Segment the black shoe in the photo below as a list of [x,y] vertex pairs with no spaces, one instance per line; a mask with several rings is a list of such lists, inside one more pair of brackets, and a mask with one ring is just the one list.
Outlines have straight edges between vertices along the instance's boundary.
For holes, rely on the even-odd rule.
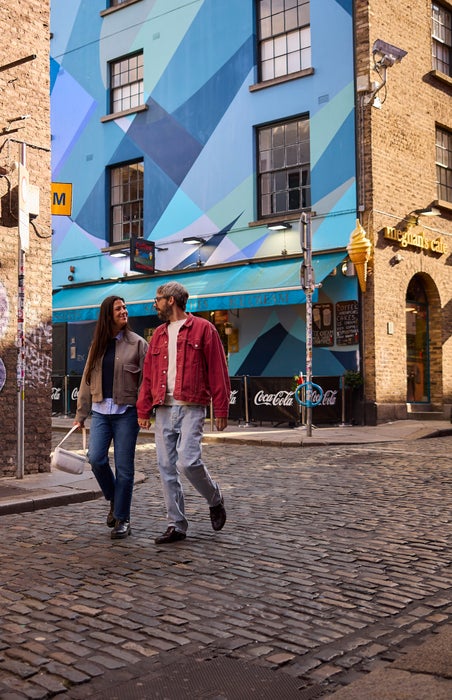
[[186,538],[186,533],[179,531],[173,526],[169,526],[164,534],[156,538],[155,541],[156,544],[165,544],[183,540]]
[[226,521],[226,512],[224,506],[224,500],[222,496],[219,504],[210,508],[210,514],[211,522],[213,530],[217,531],[221,530],[224,526]]
[[107,516],[106,522],[107,526],[107,527],[112,528],[115,526],[116,520],[114,514],[114,503],[112,500],[110,503],[110,510]]
[[111,533],[111,539],[121,539],[125,538],[131,534],[130,522],[126,521],[116,520],[114,527]]

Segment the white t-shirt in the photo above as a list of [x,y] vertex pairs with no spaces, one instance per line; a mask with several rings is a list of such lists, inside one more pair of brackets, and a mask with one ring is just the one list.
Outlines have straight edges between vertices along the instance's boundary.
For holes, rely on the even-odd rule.
[[185,322],[186,318],[179,320],[170,322],[168,325],[168,334],[169,338],[168,349],[168,364],[167,383],[167,387],[165,403],[174,403],[173,395],[174,391],[176,372],[177,344],[177,336],[180,329]]

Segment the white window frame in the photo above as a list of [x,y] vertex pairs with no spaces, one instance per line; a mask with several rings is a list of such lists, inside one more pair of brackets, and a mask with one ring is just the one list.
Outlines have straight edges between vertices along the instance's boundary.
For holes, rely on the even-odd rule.
[[432,63],[433,69],[452,78],[452,10],[438,3],[434,2],[432,4]]
[[437,187],[438,199],[452,204],[452,131],[438,126],[436,128],[436,165]]
[[144,201],[144,167],[143,160],[126,163],[122,163],[109,168],[110,198],[111,245],[128,241],[133,237],[143,238],[144,219],[143,215]]
[[282,78],[311,68],[311,37],[309,11],[310,7],[310,0],[257,0],[256,8],[257,26],[257,33],[259,44],[259,80],[263,82]]
[[144,102],[144,55],[142,50],[122,57],[109,62],[110,88],[110,114],[115,114],[127,111],[132,111],[143,106]]

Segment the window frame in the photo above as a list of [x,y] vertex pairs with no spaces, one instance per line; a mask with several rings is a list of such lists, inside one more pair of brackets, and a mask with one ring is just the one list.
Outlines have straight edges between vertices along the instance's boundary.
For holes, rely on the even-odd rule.
[[[312,67],[310,9],[310,0],[256,0],[255,7],[258,65],[258,81],[264,83],[285,80],[302,75],[307,71],[312,73]],[[265,16],[261,13],[265,2],[269,11]],[[304,22],[302,16],[303,11],[308,14]],[[297,14],[296,21],[294,13]]]
[[[433,70],[452,79],[452,8],[438,2],[432,2],[431,7],[431,18],[432,26],[431,30],[432,40],[432,66]],[[448,19],[449,25],[447,26],[443,20],[440,24],[441,14],[435,17],[436,9]],[[439,27],[441,31],[435,32],[436,27]]]
[[[110,233],[109,237],[111,246],[129,242],[132,237],[144,238],[144,159],[140,158],[130,161],[128,161],[109,166],[108,171],[107,180],[109,195],[109,218],[110,224],[109,229]],[[142,173],[137,183],[137,192],[142,196],[134,197],[130,196],[130,191],[134,184],[130,175],[132,167],[140,164],[142,168],[136,168],[137,172]],[[114,174],[118,172],[121,178],[120,171],[128,169],[129,174],[126,182],[123,177],[121,182],[114,184]],[[129,207],[131,211],[137,208],[139,215],[135,219],[132,215],[126,218],[125,213],[125,207]],[[129,196],[127,199],[122,196],[126,185],[129,191]],[[114,188],[118,188],[119,197],[116,202],[115,192]],[[115,234],[118,228],[121,232],[121,238]],[[127,235],[124,235],[124,227],[128,227]],[[116,214],[120,211],[120,217]]]
[[[142,110],[145,105],[144,100],[144,52],[142,49],[132,53],[113,59],[108,62],[109,87],[109,116],[113,116],[125,113],[131,113]],[[123,91],[138,85],[140,88],[132,94],[132,90],[128,96],[121,95],[120,100],[115,100],[116,91]],[[121,64],[127,61],[128,66],[124,71],[120,69],[116,76],[112,73],[116,65],[121,69]],[[141,59],[141,63],[138,59],[137,66],[132,66],[130,62],[135,58]],[[138,79],[132,80],[130,74],[136,70]],[[122,82],[120,76],[127,74],[129,80]],[[138,96],[138,100],[137,104],[132,104],[133,96]],[[119,76],[118,84],[114,85],[117,76]],[[114,108],[120,102],[120,109]]]
[[[258,219],[263,221],[277,218],[286,218],[311,208],[311,165],[310,142],[310,119],[307,113],[298,116],[255,126],[256,160],[256,183]],[[287,134],[296,123],[297,133],[295,140]],[[302,133],[300,124],[307,130],[307,138],[300,138]],[[285,208],[277,205],[285,199]],[[268,138],[268,149],[263,142],[264,138]],[[267,153],[268,167],[263,164]],[[303,154],[307,149],[307,159],[303,158]],[[298,153],[294,161],[295,149]]]
[[[436,124],[435,139],[435,153],[436,175],[436,180],[438,200],[452,205],[452,130]],[[445,157],[439,157],[441,154],[445,154]]]

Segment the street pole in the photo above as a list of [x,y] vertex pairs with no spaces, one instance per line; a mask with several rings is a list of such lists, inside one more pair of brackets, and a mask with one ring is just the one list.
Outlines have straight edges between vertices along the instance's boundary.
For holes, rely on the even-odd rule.
[[17,464],[16,477],[21,480],[24,476],[24,417],[25,387],[25,252],[28,248],[29,240],[28,186],[28,173],[26,167],[26,145],[22,142],[20,146],[20,151],[18,193],[19,216],[18,229],[19,236],[18,245],[18,285],[17,308],[17,415]]
[[307,385],[308,399],[306,407],[306,429],[308,438],[312,436],[312,405],[310,399],[310,388],[312,381],[312,347],[313,343],[312,334],[312,295],[315,289],[314,280],[314,273],[312,265],[311,212],[302,212],[300,219],[300,242],[303,255],[303,262],[300,270],[301,284],[306,296],[306,353],[305,362],[306,366],[305,375],[305,381]]

